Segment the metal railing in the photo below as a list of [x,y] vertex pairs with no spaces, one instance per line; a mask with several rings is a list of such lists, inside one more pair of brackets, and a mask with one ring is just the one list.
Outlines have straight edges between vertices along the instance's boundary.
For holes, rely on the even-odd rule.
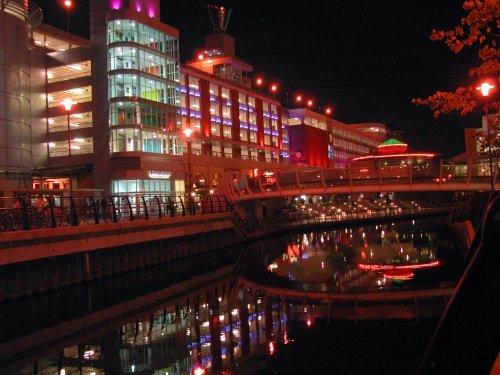
[[43,13],[40,7],[34,4],[31,0],[26,8],[26,2],[21,0],[0,0],[0,10],[7,13],[11,14],[20,19],[28,22],[30,27],[30,31],[32,31],[39,26],[42,22],[43,17]]
[[63,197],[55,195],[27,194],[20,196],[6,196],[0,197],[0,232],[46,228],[51,228],[124,221],[161,219],[178,216],[197,215],[230,212],[234,211],[225,196],[217,195],[189,197],[166,195],[145,196],[141,195],[116,195],[104,197],[100,199],[92,197]]
[[[274,192],[285,195],[292,190],[322,189],[326,191],[343,187],[347,190],[371,186],[374,189],[390,186],[405,186],[409,187],[426,186],[428,190],[471,188],[480,184],[489,189],[491,178],[488,171],[485,171],[483,165],[469,165],[466,173],[453,165],[445,165],[441,164],[428,166],[424,168],[410,165],[394,167],[388,166],[375,169],[359,168],[335,169],[328,169],[317,167],[311,167],[270,169],[263,175],[256,177],[246,177],[230,182],[230,190],[232,198],[239,199],[246,197],[250,199],[252,194],[268,194]],[[497,184],[498,175],[494,170],[493,181]]]

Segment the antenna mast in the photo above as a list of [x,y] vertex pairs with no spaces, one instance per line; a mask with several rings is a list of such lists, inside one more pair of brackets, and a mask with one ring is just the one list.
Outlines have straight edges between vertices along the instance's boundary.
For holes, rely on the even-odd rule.
[[226,7],[213,5],[208,4],[207,6],[209,14],[210,21],[212,25],[214,34],[225,34],[231,14],[231,8],[226,14]]

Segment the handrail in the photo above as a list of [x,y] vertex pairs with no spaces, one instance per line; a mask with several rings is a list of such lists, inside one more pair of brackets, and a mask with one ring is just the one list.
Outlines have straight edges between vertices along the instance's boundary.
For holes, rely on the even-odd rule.
[[32,31],[42,23],[43,15],[41,8],[31,1],[29,1],[27,8],[24,0],[9,0],[7,1],[0,1],[0,10],[13,15],[18,18],[24,21],[29,23],[30,31]]
[[0,196],[0,233],[9,231],[76,226],[84,224],[101,224],[109,222],[164,219],[178,215],[197,215],[230,212],[231,206],[224,195],[212,195],[200,197],[186,197],[165,195],[145,196],[114,195],[101,198],[100,202],[92,197],[63,197],[59,195],[34,193],[17,196]]
[[[336,169],[316,167],[289,167],[266,170],[266,175],[260,175],[256,177],[245,176],[236,181],[229,179],[224,182],[228,185],[229,191],[233,191],[232,202],[239,201],[257,199],[264,197],[304,194],[317,194],[342,191],[353,192],[364,188],[367,192],[388,189],[414,190],[419,189],[431,191],[438,190],[489,190],[491,183],[489,174],[482,173],[480,166],[469,166],[468,175],[465,175],[453,166],[441,164],[424,169],[420,169],[415,166],[386,166],[370,169],[350,166],[346,169]],[[494,173],[494,183],[498,184],[498,174]],[[268,178],[270,174],[274,178]]]

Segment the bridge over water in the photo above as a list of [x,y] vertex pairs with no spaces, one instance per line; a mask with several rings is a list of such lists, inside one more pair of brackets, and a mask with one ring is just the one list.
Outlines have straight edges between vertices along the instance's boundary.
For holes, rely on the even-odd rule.
[[465,174],[453,165],[445,165],[441,164],[422,170],[415,166],[411,166],[370,170],[366,168],[328,169],[317,167],[283,168],[271,169],[262,173],[257,177],[246,177],[239,179],[233,179],[227,178],[218,191],[225,193],[233,203],[286,196],[313,195],[322,195],[344,193],[399,192],[442,191],[487,191],[494,190],[497,184],[498,175],[485,175],[479,166],[467,168],[469,173]]

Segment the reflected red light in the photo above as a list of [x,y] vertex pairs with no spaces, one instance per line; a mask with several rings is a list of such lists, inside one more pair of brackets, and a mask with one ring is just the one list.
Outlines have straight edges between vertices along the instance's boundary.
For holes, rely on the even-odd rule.
[[269,354],[273,355],[274,353],[275,355],[275,345],[273,341],[270,341],[268,346],[269,350]]
[[361,257],[364,259],[366,259],[366,255],[364,251],[361,252]]
[[284,335],[283,339],[284,343],[284,344],[288,344],[290,342],[288,338],[287,332],[285,330]]
[[312,321],[310,317],[308,317],[306,321],[306,323],[307,327],[311,327],[312,325]]
[[204,375],[206,373],[204,368],[201,365],[197,364],[193,367],[192,374],[195,375]]
[[407,269],[400,269],[402,270],[397,269],[393,270],[386,270],[383,274],[383,276],[387,279],[405,280],[409,280],[413,278],[414,274],[411,270]]
[[418,269],[434,267],[440,265],[440,261],[435,261],[430,263],[420,264],[397,265],[391,265],[369,264],[359,264],[358,267],[360,269],[370,271],[381,271],[395,269],[393,270],[400,269],[398,270],[407,269]]

